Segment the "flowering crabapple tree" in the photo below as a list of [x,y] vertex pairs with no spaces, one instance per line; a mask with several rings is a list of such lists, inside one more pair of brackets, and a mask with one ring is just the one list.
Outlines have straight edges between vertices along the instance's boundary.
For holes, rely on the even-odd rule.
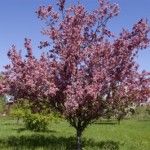
[[6,70],[3,74],[4,79],[0,86],[1,90],[1,93],[8,93],[15,96],[16,100],[23,98],[36,102],[47,99],[49,102],[49,107],[54,108],[64,115],[70,124],[76,129],[77,141],[77,149],[81,150],[81,136],[86,127],[95,120],[104,114],[105,102],[106,102],[111,106],[117,105],[119,101],[123,101],[128,104],[134,102],[140,102],[148,98],[149,91],[149,73],[147,72],[138,73],[138,64],[136,64],[135,59],[141,49],[145,49],[149,46],[150,40],[148,35],[150,31],[150,28],[147,20],[142,19],[137,22],[130,31],[123,29],[117,38],[107,27],[107,22],[119,14],[119,8],[118,4],[112,3],[108,0],[98,0],[99,3],[98,8],[90,12],[82,5],[80,1],[75,5],[71,5],[69,8],[65,8],[65,0],[60,0],[57,4],[58,8],[57,12],[51,5],[47,7],[41,5],[36,13],[41,20],[45,20],[47,26],[41,33],[49,37],[49,41],[41,41],[39,48],[49,47],[49,52],[41,55],[41,59],[36,59],[32,53],[31,40],[29,39],[25,39],[25,47],[27,50],[27,55],[26,59],[23,59],[21,53],[17,51],[15,46],[8,52],[8,56],[13,64],[5,66]]

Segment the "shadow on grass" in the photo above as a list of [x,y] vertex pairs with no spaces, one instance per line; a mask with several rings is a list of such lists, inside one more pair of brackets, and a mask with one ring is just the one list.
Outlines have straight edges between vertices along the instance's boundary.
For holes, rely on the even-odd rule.
[[21,128],[17,129],[13,129],[17,131],[17,133],[20,133],[27,130],[26,128]]
[[[76,141],[74,137],[67,137],[69,138],[63,137],[50,136],[46,136],[39,134],[33,134],[35,135],[27,136],[17,136],[19,137],[13,136],[9,136],[6,140],[0,139],[0,148],[2,147],[16,149],[14,150],[27,149],[35,150],[39,148],[50,150],[75,150],[76,148]],[[94,150],[100,149],[107,150],[119,150],[119,144],[118,142],[110,141],[106,141],[94,142],[93,140],[89,140],[83,139],[83,147]]]
[[119,123],[116,122],[95,122],[92,124],[98,124],[101,125],[99,124],[104,125],[115,125]]
[[[17,129],[12,129],[17,131],[17,133],[20,133],[28,130],[25,128],[19,128]],[[44,132],[49,133],[56,133],[58,131],[52,130],[47,130]],[[34,130],[33,132],[35,132]],[[30,131],[30,130],[29,129],[29,131]],[[37,131],[37,133],[38,133],[38,132]]]

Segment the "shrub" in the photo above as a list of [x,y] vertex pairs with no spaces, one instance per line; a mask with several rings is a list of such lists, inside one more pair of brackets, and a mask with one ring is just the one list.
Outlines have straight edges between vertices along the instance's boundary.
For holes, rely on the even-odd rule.
[[146,110],[149,116],[150,114],[150,106],[148,105],[146,109]]
[[17,119],[17,124],[18,124],[20,119],[23,119],[24,124],[25,122],[25,127],[30,130],[38,132],[42,131],[43,132],[47,130],[48,125],[49,121],[53,121],[58,122],[59,119],[63,117],[55,111],[54,110],[50,110],[50,108],[47,108],[46,104],[45,103],[41,103],[41,104],[35,106],[35,105],[27,100],[26,100],[21,101],[20,99],[20,101],[13,104],[13,106],[10,111],[9,115],[12,117],[18,118]]
[[25,114],[29,114],[27,113],[31,112],[30,107],[30,105],[28,101],[26,100],[24,101],[19,101],[14,103],[10,110],[9,115],[9,116],[17,119],[17,124],[19,124],[19,120],[24,118]]
[[134,113],[133,118],[140,120],[149,120],[150,118],[150,106],[139,106],[136,108],[135,115]]
[[25,115],[23,119],[24,122],[27,129],[38,132],[42,131],[43,132],[47,130],[48,125],[50,118],[49,116],[46,116],[42,114],[37,113],[35,114],[29,113]]
[[4,109],[6,102],[4,98],[5,97],[0,97],[0,111],[1,113]]

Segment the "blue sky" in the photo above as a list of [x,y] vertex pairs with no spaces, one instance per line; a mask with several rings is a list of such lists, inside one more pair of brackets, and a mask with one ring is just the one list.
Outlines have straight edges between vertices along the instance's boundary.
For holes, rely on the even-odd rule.
[[[39,57],[42,50],[37,49],[40,41],[43,40],[48,39],[40,33],[41,30],[44,26],[44,22],[40,21],[37,17],[35,13],[35,12],[41,4],[46,5],[46,6],[50,4],[54,5],[57,1],[58,0],[0,0],[0,71],[3,70],[3,66],[10,63],[9,59],[7,57],[7,53],[13,44],[16,45],[18,50],[22,49],[23,54],[25,53],[24,44],[24,39],[25,37],[33,39],[32,40],[32,46],[34,50],[35,56]],[[119,4],[121,9],[120,12],[119,16],[110,21],[108,25],[109,29],[115,33],[116,35],[120,32],[122,28],[125,28],[130,30],[135,22],[136,22],[141,18],[148,18],[150,19],[150,0],[113,0],[111,1]],[[137,61],[140,65],[140,71],[144,69],[148,71],[150,71],[150,47],[149,49],[141,51],[138,58],[137,57]],[[91,10],[97,6],[97,0],[81,0],[87,7],[87,8]],[[67,0],[70,1],[78,1],[76,0]]]

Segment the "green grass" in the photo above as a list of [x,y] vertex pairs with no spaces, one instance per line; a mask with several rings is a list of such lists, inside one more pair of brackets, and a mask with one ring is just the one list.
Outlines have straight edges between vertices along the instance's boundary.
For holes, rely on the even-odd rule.
[[[49,130],[45,133],[32,132],[25,129],[23,123],[16,125],[16,121],[6,117],[0,117],[0,150],[74,150],[76,145],[75,136],[75,130],[71,127],[69,125],[66,121],[62,121],[59,123],[50,123]],[[131,120],[125,120],[121,122],[121,125],[119,125],[114,122],[97,122],[89,126],[85,131],[82,138],[83,144],[83,150],[150,150],[150,120],[145,121]]]

